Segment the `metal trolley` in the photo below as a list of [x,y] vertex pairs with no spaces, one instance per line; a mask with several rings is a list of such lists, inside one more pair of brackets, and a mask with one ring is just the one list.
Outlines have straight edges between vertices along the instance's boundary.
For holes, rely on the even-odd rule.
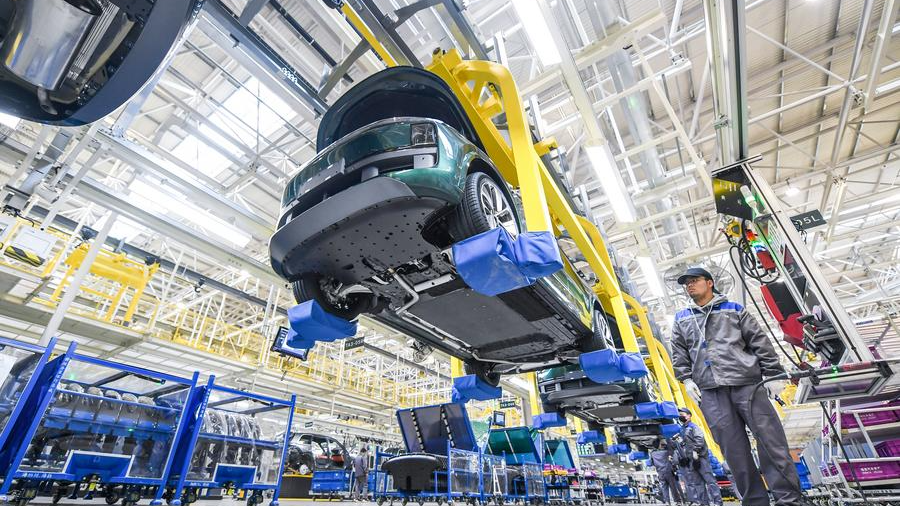
[[506,483],[506,490],[503,497],[503,502],[510,503],[536,504],[544,501],[545,497],[544,480],[542,474],[542,456],[539,450],[541,437],[540,433],[525,426],[497,429],[491,429],[484,452],[490,455],[503,458]]
[[[374,498],[378,504],[398,500],[403,504],[412,501],[422,504],[427,501],[452,504],[459,501],[474,504],[486,501],[484,480],[491,477],[490,463],[486,464],[477,448],[474,435],[464,405],[459,403],[448,403],[439,405],[398,410],[397,415],[407,452],[398,456],[377,453]],[[494,493],[488,484],[489,496]]]
[[578,476],[573,456],[567,441],[562,439],[545,439],[543,443],[544,452],[543,461],[544,465],[543,470],[547,502],[570,505],[582,502],[583,498],[583,490],[579,487],[576,491],[573,486]]
[[215,377],[210,377],[206,385],[197,388],[190,404],[185,443],[178,448],[173,468],[168,480],[165,498],[172,506],[187,505],[194,502],[212,489],[222,489],[225,495],[239,496],[242,492],[249,506],[254,506],[262,502],[265,493],[271,493],[271,506],[277,506],[296,398],[282,399],[237,390],[215,384]]
[[65,496],[71,498],[101,496],[111,505],[121,500],[124,506],[133,505],[142,498],[152,497],[151,504],[161,504],[164,482],[174,458],[174,449],[183,439],[187,401],[196,386],[198,374],[188,379],[77,354],[73,344],[66,352],[46,362],[36,376],[35,388],[12,423],[8,445],[4,445],[0,465],[5,473],[0,492],[8,501],[23,505],[39,494],[50,494],[55,503]]

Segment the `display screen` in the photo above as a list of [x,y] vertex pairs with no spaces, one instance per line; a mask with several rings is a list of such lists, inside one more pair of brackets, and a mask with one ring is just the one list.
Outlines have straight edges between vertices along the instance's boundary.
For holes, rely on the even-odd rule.
[[492,417],[492,422],[491,422],[493,426],[501,427],[505,427],[505,413],[501,411],[494,411]]
[[721,170],[713,174],[712,182],[716,208],[718,213],[736,217],[745,220],[753,220],[753,211],[746,202],[740,190],[741,186],[749,184],[744,174],[740,165]]
[[280,326],[277,332],[271,347],[271,351],[290,357],[297,358],[304,361],[307,359],[310,349],[308,348],[293,348],[287,344],[288,339],[293,331],[289,328]]

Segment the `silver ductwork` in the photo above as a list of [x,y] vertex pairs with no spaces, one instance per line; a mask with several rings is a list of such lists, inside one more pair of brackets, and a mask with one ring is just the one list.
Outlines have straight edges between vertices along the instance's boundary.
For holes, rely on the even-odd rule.
[[0,58],[7,69],[19,78],[38,87],[38,95],[45,98],[48,91],[57,90],[62,84],[75,57],[102,10],[99,0],[15,0],[15,12],[6,35],[0,47]]

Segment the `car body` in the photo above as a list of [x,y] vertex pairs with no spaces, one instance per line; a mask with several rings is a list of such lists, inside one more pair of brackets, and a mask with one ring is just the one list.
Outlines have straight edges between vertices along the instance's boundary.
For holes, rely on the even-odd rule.
[[349,320],[363,313],[430,346],[465,360],[469,370],[495,383],[501,373],[536,369],[573,362],[581,351],[589,351],[595,336],[594,322],[602,312],[597,298],[563,255],[565,268],[528,286],[492,297],[475,292],[456,274],[450,248],[454,243],[501,225],[513,236],[526,229],[515,191],[506,184],[483,150],[475,130],[447,85],[431,72],[407,67],[394,67],[371,76],[340,97],[322,118],[317,141],[318,154],[286,186],[277,230],[269,242],[273,270],[293,284],[298,302],[315,298],[328,312]]

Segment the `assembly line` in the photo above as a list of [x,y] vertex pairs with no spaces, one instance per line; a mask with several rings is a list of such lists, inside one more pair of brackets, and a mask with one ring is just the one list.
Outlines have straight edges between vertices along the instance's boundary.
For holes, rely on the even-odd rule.
[[509,0],[0,0],[0,504],[278,505],[302,501],[388,504],[746,506],[900,505],[900,150],[898,9],[896,0]]

